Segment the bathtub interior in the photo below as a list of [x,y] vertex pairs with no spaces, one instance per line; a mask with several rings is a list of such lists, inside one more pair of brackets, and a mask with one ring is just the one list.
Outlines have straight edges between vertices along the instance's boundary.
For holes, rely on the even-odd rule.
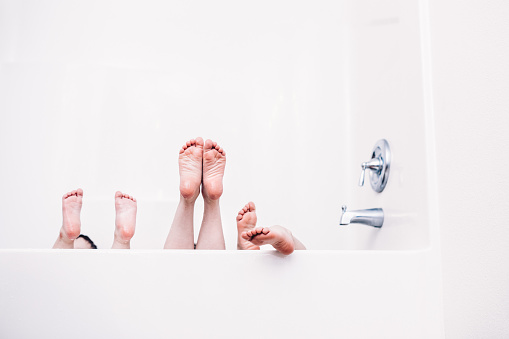
[[[97,1],[60,3],[52,2],[23,4],[4,1],[0,17],[1,33],[0,104],[0,129],[2,166],[0,180],[2,210],[0,248],[50,248],[61,224],[61,194],[81,186],[85,190],[81,231],[93,238],[100,248],[108,248],[112,241],[114,220],[113,193],[119,189],[135,196],[139,202],[137,228],[131,247],[141,249],[162,248],[179,198],[177,152],[185,140],[198,136],[215,140],[228,152],[221,209],[227,249],[235,249],[236,237],[235,214],[248,200],[257,203],[260,225],[280,224],[291,229],[310,249],[422,249],[430,246],[427,198],[428,191],[426,167],[414,166],[427,157],[423,109],[418,2],[397,3],[392,1],[322,1],[316,2],[264,1],[248,4],[231,1],[207,2],[174,1],[170,3]],[[366,161],[376,140],[386,138],[393,149],[394,161],[388,186],[381,194],[357,185],[361,162]],[[343,203],[352,209],[383,207],[387,215],[382,230],[360,225],[338,226]],[[199,228],[203,206],[199,198],[195,212],[196,235]]]

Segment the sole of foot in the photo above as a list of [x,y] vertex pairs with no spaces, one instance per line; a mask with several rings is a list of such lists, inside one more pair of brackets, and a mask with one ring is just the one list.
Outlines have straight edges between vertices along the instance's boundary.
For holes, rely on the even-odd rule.
[[241,250],[258,250],[261,248],[246,239],[241,237],[242,233],[255,229],[257,221],[256,210],[255,204],[253,202],[249,202],[239,211],[236,219],[237,221],[238,239],[237,248]]
[[283,254],[288,255],[292,253],[295,249],[295,246],[292,233],[287,229],[281,226],[273,226],[271,227],[257,227],[251,230],[246,231],[241,234],[241,238],[254,244],[260,246],[268,244],[273,246],[275,249]]
[[203,191],[202,193],[205,199],[215,200],[219,199],[223,192],[223,179],[226,162],[226,152],[215,142],[209,139],[204,142],[203,157]]
[[62,203],[63,223],[61,233],[62,236],[70,240],[74,240],[80,235],[81,227],[80,214],[82,206],[83,190],[80,188],[67,193],[62,197]]
[[203,163],[203,149],[204,143],[202,138],[198,136],[198,138],[187,141],[179,151],[179,163],[180,185],[180,193],[183,198],[187,200],[195,200],[198,196],[200,192],[200,186],[202,181]]
[[115,227],[115,238],[123,242],[128,242],[134,236],[136,223],[137,203],[135,198],[127,194],[117,191],[115,195],[115,208],[116,212]]

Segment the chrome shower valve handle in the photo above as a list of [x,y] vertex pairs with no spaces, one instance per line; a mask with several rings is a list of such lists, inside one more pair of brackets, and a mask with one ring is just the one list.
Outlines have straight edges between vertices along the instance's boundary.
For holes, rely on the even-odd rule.
[[370,175],[370,180],[371,186],[375,191],[379,193],[383,191],[386,185],[388,180],[391,161],[392,156],[388,142],[384,139],[380,139],[375,145],[372,152],[371,158],[368,162],[364,162],[360,165],[362,169],[361,174],[359,181],[359,186],[363,186],[365,179],[365,174],[367,169],[371,170]]
[[359,182],[359,186],[363,186],[364,185],[365,175],[366,169],[369,169],[378,173],[383,169],[383,159],[381,158],[374,158],[367,162],[363,162],[361,165],[362,170]]

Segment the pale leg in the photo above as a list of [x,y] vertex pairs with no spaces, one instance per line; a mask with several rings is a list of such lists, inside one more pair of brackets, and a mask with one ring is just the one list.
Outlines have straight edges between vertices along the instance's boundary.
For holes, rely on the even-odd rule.
[[180,194],[180,201],[164,246],[165,249],[194,249],[194,231],[193,227],[194,211],[195,202],[200,192],[200,187],[202,179],[203,138],[199,137],[198,138],[187,141],[181,149],[179,153]]
[[222,226],[220,211],[219,199],[213,200],[204,199],[204,213],[196,248],[199,249],[210,249],[225,250],[225,244]]
[[295,250],[306,250],[306,248],[287,228],[277,225],[270,227],[259,227],[246,231],[241,234],[242,238],[258,246],[261,246],[267,244],[271,245],[278,251],[286,255],[291,254]]
[[130,249],[130,239],[134,236],[136,223],[137,203],[136,199],[129,195],[117,191],[115,195],[115,205],[116,213],[115,226],[114,241],[111,249]]
[[254,202],[248,202],[238,213],[237,218],[237,228],[238,232],[237,245],[237,250],[259,250],[260,247],[241,237],[242,233],[246,232],[255,228],[257,223],[256,208]]
[[195,200],[189,201],[181,196],[180,201],[164,246],[164,249],[194,249],[194,231],[193,226],[194,210]]
[[222,183],[226,161],[226,153],[217,143],[207,139],[204,145],[203,158],[203,178],[202,193],[204,200],[204,212],[203,219],[196,247],[198,249],[212,249],[225,250],[225,245],[220,212],[219,199],[223,191],[223,185]]
[[62,198],[62,205],[63,223],[58,237],[53,247],[56,249],[74,249],[74,241],[80,234],[81,223],[80,220],[80,213],[82,205],[83,191],[81,188],[67,193]]

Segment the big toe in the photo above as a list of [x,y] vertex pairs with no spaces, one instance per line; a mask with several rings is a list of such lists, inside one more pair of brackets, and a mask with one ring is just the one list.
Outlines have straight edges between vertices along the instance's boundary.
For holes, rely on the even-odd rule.
[[214,142],[212,141],[213,140],[207,139],[204,144],[204,150],[206,151],[211,150],[214,146]]
[[204,141],[201,137],[197,137],[195,140],[196,145],[202,147],[204,146]]

